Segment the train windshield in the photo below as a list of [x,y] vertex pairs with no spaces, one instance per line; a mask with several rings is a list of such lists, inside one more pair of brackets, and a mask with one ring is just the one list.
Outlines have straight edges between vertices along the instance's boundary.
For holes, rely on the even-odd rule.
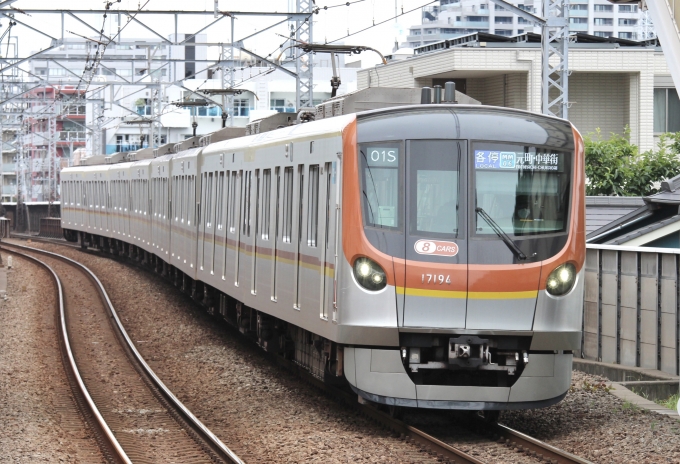
[[[508,235],[521,236],[565,232],[568,223],[568,219],[572,158],[571,153],[543,148],[485,142],[473,144],[475,196],[475,235],[496,235],[492,222]],[[484,220],[484,211],[493,221]]]
[[362,190],[363,215],[365,224],[372,227],[383,228],[394,230],[400,227],[400,168],[403,164],[403,152],[401,143],[389,143],[384,142],[372,144],[360,144],[360,155]]

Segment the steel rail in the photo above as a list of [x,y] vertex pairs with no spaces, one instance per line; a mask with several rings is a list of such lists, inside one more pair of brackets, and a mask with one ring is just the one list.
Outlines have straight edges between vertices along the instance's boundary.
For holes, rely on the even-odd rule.
[[[99,435],[107,441],[106,445],[113,454],[112,458],[117,462],[128,464],[132,463],[101,414],[90,394],[82,379],[71,348],[66,322],[64,293],[61,281],[56,272],[46,263],[33,256],[6,248],[4,242],[0,249],[16,254],[37,264],[45,268],[52,275],[58,291],[58,298],[59,314],[62,348],[68,361],[67,365],[78,389],[79,393],[88,409],[88,411],[95,419]],[[101,452],[106,455],[105,449]],[[87,411],[80,411],[84,413]]]
[[30,252],[42,254],[60,260],[80,269],[94,282],[115,323],[116,327],[126,343],[128,348],[134,357],[134,361],[140,365],[166,401],[174,408],[193,430],[210,448],[219,458],[228,463],[244,464],[242,460],[231,450],[198,419],[193,414],[165,385],[146,362],[136,348],[124,327],[102,283],[90,269],[74,260],[56,253],[31,247],[3,242],[1,248],[8,246]]
[[592,464],[592,462],[548,444],[523,433],[512,429],[501,424],[495,424],[490,428],[495,434],[503,439],[505,443],[511,446],[515,446],[519,449],[547,460],[555,464]]
[[365,416],[398,434],[400,439],[409,442],[444,462],[466,464],[485,464],[484,462],[408,424],[387,414],[368,404],[357,403],[356,396],[346,391],[327,384],[317,378],[294,362],[275,355],[271,355],[273,360],[284,368],[296,373],[309,383],[325,392],[330,394],[334,399],[339,400],[351,408],[356,409]]

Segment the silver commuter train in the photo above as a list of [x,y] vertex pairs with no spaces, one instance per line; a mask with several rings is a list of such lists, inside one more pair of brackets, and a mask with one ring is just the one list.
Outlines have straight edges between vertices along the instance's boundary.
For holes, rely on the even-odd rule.
[[362,399],[393,406],[485,410],[543,407],[562,400],[570,386],[572,353],[580,349],[585,250],[584,173],[583,139],[569,122],[523,111],[482,106],[448,105],[416,105],[339,116],[229,140],[149,160],[113,165],[74,167],[61,171],[62,225],[67,239],[140,260],[165,275],[268,350],[288,356],[323,380],[345,378]]

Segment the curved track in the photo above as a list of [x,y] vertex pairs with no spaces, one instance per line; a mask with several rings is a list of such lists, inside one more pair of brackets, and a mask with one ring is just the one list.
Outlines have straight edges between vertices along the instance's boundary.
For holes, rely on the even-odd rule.
[[[105,458],[110,462],[124,463],[161,462],[203,463],[208,462],[242,463],[240,459],[215,436],[174,396],[154,373],[138,352],[126,332],[101,283],[88,268],[70,259],[54,253],[4,242],[0,248],[36,262],[44,267],[52,274],[58,294],[61,344],[68,378],[82,414],[96,436]],[[40,260],[31,254],[41,254]]]
[[[382,426],[399,434],[401,439],[411,442],[425,452],[436,457],[442,462],[484,464],[482,461],[457,448],[455,437],[448,440],[445,428],[434,427],[430,434],[393,417],[370,405],[356,403],[356,396],[345,391],[325,384],[297,366],[292,362],[276,356],[275,360],[286,368],[296,371],[309,382],[324,390],[351,407],[359,408],[360,412]],[[527,462],[545,462],[557,464],[592,464],[588,461],[503,425],[486,422],[479,417],[472,417],[467,422],[466,431],[476,437],[472,440],[479,445],[506,448],[525,455]],[[63,240],[15,235],[16,238],[28,239],[77,248],[81,248],[77,245],[68,243]]]

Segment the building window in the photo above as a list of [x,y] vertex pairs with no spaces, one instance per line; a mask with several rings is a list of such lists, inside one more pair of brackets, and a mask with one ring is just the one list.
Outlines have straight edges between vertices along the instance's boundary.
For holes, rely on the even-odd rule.
[[594,36],[606,38],[611,36],[611,34],[610,32],[600,31],[596,31],[592,33]]
[[594,18],[594,25],[599,26],[612,26],[613,24],[613,18]]
[[588,9],[588,5],[586,4],[571,4],[569,7],[570,10],[574,10],[587,11]]
[[436,29],[425,29],[425,34],[436,34],[438,30]]
[[636,26],[638,21],[635,19],[619,18],[618,23],[619,21],[619,26]]
[[138,114],[143,116],[148,115],[152,115],[152,109],[150,105],[138,105],[136,108],[137,115]]
[[501,10],[505,10],[505,8],[504,7],[497,4],[496,4],[494,9],[497,11]]
[[234,99],[234,117],[249,117],[249,99]]
[[496,29],[495,33],[496,35],[505,36],[512,36],[512,30],[502,30]]
[[618,34],[618,38],[623,39],[632,40],[636,40],[636,38],[637,34],[633,32],[619,32]]
[[[207,107],[202,105],[201,107],[189,107],[191,116],[199,116],[216,117],[221,115],[221,111],[219,107],[215,106],[211,106]],[[238,115],[235,110],[235,116],[239,116]]]
[[594,11],[597,12],[613,12],[613,5],[607,5],[597,4],[595,5],[594,6]]
[[488,4],[482,3],[479,8],[484,10],[488,9]]
[[[284,112],[295,112],[295,105],[291,102],[286,103],[286,99],[270,99],[270,109],[281,113]],[[420,44],[414,44],[414,46],[420,46]]]
[[656,88],[654,91],[654,103],[653,107],[654,133],[675,132],[680,131],[680,101],[676,89],[672,88]]
[[470,22],[486,22],[488,21],[488,17],[486,16],[468,16],[467,19]]
[[517,7],[522,10],[526,11],[530,13],[534,13],[535,11],[535,9],[533,7],[524,5],[525,4],[518,4]]
[[498,16],[496,17],[495,18],[495,23],[498,24],[512,24],[512,17],[508,17]]
[[421,30],[419,29],[413,29],[409,32],[411,32],[411,35],[421,35]]
[[530,22],[530,21],[526,19],[521,17],[517,17],[518,23],[519,24],[529,24]]
[[574,17],[570,17],[569,20],[570,24],[587,24],[588,22],[588,18]]
[[619,12],[622,13],[637,13],[638,11],[638,6],[636,5],[619,5]]

